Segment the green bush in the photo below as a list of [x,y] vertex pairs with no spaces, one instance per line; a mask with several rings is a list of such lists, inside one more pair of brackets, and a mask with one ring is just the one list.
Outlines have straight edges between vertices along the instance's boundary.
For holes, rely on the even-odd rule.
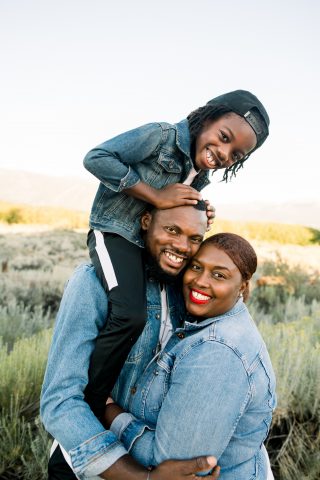
[[259,328],[266,342],[276,374],[277,382],[278,405],[275,413],[267,445],[277,480],[298,480],[305,478],[317,480],[320,474],[319,454],[320,450],[320,433],[319,429],[320,421],[320,384],[319,380],[320,366],[320,311],[313,318],[307,317],[288,323],[279,323],[275,325],[268,323],[260,323]]
[[299,266],[291,267],[279,257],[277,262],[267,261],[260,266],[257,273],[254,278],[258,285],[259,279],[271,277],[279,280],[278,284],[270,284],[254,286],[250,299],[250,305],[257,311],[261,310],[265,314],[271,315],[275,322],[280,322],[285,320],[287,314],[286,310],[292,299],[296,300],[301,299],[302,304],[310,305],[310,313],[315,303],[320,303],[320,278],[317,272],[311,274],[305,271]]
[[26,337],[29,337],[47,328],[52,325],[53,319],[49,309],[45,313],[40,305],[35,305],[32,311],[30,305],[25,307],[13,300],[6,306],[0,306],[0,338],[2,339],[2,343],[7,345],[8,352],[11,350],[16,340]]
[[0,453],[0,479],[22,478],[28,480],[42,480],[45,476],[45,472],[50,441],[38,418],[40,392],[51,338],[52,330],[44,330],[29,338],[16,341],[12,350],[8,353],[6,344],[0,348]]

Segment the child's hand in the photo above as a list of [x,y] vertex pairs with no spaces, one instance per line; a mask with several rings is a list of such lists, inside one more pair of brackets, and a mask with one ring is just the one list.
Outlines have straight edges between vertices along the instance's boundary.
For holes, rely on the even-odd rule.
[[207,231],[210,231],[211,225],[213,224],[215,216],[215,208],[214,206],[210,204],[209,200],[205,200],[206,205],[207,223]]
[[179,206],[188,205],[194,205],[198,203],[202,198],[201,194],[196,190],[190,186],[178,183],[167,186],[157,191],[157,197],[154,203],[154,206],[159,209],[164,209],[171,208]]

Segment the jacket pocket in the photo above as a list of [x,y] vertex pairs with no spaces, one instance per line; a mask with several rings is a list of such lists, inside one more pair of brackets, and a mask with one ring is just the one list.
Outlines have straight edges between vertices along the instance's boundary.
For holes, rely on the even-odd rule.
[[182,164],[180,160],[171,154],[167,152],[163,151],[161,151],[157,161],[166,172],[180,174],[182,171]]

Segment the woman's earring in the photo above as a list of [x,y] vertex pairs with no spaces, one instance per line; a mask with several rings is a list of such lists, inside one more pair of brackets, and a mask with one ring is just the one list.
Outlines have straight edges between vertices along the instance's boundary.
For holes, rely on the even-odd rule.
[[239,298],[243,298],[243,293],[240,293],[239,296]]

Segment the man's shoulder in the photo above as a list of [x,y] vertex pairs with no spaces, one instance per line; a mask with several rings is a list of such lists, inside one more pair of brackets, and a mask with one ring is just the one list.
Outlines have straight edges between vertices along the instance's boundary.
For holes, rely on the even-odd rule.
[[88,294],[92,294],[96,297],[101,296],[106,299],[106,294],[95,272],[94,266],[90,263],[83,263],[76,267],[73,273],[67,282],[66,289],[70,291],[71,290],[77,292],[84,292],[84,291]]

